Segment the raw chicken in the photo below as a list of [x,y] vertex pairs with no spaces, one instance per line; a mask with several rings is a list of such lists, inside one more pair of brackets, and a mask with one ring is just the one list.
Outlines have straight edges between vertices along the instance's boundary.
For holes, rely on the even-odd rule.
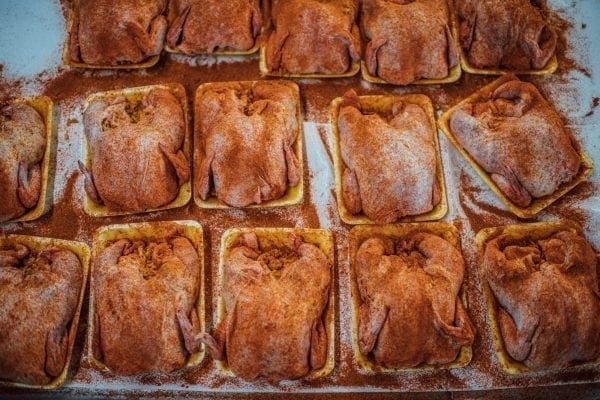
[[213,84],[196,104],[196,127],[197,143],[201,145],[204,153],[203,157],[195,162],[196,166],[195,187],[201,198],[205,200],[212,195],[212,188],[218,199],[231,206],[242,207],[282,197],[289,186],[296,186],[301,178],[300,166],[292,147],[298,135],[299,129],[297,117],[297,86],[290,82],[272,82],[262,81],[250,86],[240,83]]
[[274,380],[299,378],[324,366],[327,358],[327,335],[324,323],[324,313],[328,303],[331,280],[331,265],[324,253],[316,246],[306,242],[294,235],[289,236],[293,248],[259,248],[257,236],[253,233],[243,235],[239,245],[232,249],[224,261],[224,285],[223,292],[227,316],[215,329],[212,336],[204,333],[195,338],[206,344],[213,358],[220,360],[226,359],[228,365],[236,375],[245,379],[265,378]]
[[360,101],[354,91],[350,91],[344,95],[344,100],[340,107],[338,120],[341,154],[345,167],[342,178],[343,200],[346,207],[351,214],[358,214],[362,211],[371,219],[379,223],[391,223],[405,216],[425,213],[431,210],[441,200],[436,175],[436,153],[434,141],[435,132],[425,111],[419,106],[397,100],[392,107],[391,115],[382,115],[362,111]]
[[442,79],[448,76],[451,68],[459,64],[457,49],[449,27],[448,12],[446,0],[364,0],[362,7],[361,23],[367,42],[365,52],[365,60],[370,74],[381,78],[390,83],[405,85],[421,79]]
[[456,6],[458,15],[460,43],[471,65],[478,68],[505,68],[511,70],[521,70],[540,69],[544,68],[554,53],[557,45],[557,34],[544,20],[544,15],[547,9],[545,0],[456,0]]
[[447,241],[436,235],[428,233],[415,233],[395,243],[388,237],[376,237],[368,239],[362,243],[357,253],[354,268],[362,302],[359,313],[359,349],[363,355],[372,355],[376,363],[388,368],[410,368],[425,363],[431,365],[450,363],[455,360],[462,346],[470,346],[474,339],[474,330],[458,295],[463,279],[464,262],[460,252]]
[[0,381],[4,380],[36,385],[45,385],[60,375],[65,366],[68,351],[69,331],[77,306],[83,279],[82,268],[78,257],[70,251],[56,246],[47,246],[37,254],[22,244],[14,244],[0,249]]
[[170,26],[167,36],[167,42],[171,47],[188,54],[198,54],[211,53],[215,51],[245,51],[253,48],[262,25],[262,17],[260,7],[260,0],[175,0],[177,17]]
[[91,172],[86,170],[81,163],[80,168],[85,176],[85,188],[88,196],[98,204],[105,204],[109,210],[132,212],[140,212],[161,207],[171,202],[177,197],[181,185],[189,179],[189,162],[182,150],[185,133],[185,116],[181,105],[177,98],[166,89],[157,88],[144,95],[140,101],[130,101],[120,96],[112,100],[97,98],[91,102],[84,114],[85,133],[92,155]]
[[162,50],[167,29],[167,20],[163,14],[166,10],[167,0],[74,0],[77,1],[75,18],[71,30],[69,43],[71,60],[75,62],[81,62],[92,65],[108,65],[112,66],[141,63],[150,57],[160,54]]
[[498,321],[505,348],[509,355],[534,370],[565,367],[574,364],[597,360],[600,356],[600,293],[595,252],[583,237],[571,231],[566,230],[555,233],[543,240],[515,240],[506,235],[500,236],[487,243],[483,262],[487,280],[499,304]]
[[25,104],[15,103],[0,108],[0,222],[5,221],[19,217],[37,205],[40,195],[42,183],[41,164],[44,155],[46,138],[45,125],[41,117],[35,109]]
[[479,101],[465,104],[453,113],[450,120],[451,130],[461,145],[490,176],[502,192],[519,207],[528,207],[533,199],[552,194],[563,184],[571,181],[579,171],[581,160],[576,148],[577,144],[565,129],[563,121],[557,113],[533,85],[514,78],[498,87]]
[[195,307],[199,289],[200,262],[196,250],[187,238],[175,234],[162,241],[118,240],[101,251],[94,261],[94,285],[91,289],[95,297],[95,332],[94,355],[113,371],[127,375],[151,371],[169,372],[184,367],[187,357],[197,349],[186,350],[182,330],[193,326],[198,330],[198,317]]
[[361,47],[359,29],[355,22],[358,12],[358,5],[356,0],[273,0],[271,14],[274,31],[270,34],[266,47],[266,58],[267,68],[271,71],[278,71],[296,74],[343,74],[349,70],[353,61],[360,59]]

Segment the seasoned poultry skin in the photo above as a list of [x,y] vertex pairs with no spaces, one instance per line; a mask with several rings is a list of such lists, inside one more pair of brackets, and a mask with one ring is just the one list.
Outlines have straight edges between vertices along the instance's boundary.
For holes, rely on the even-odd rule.
[[84,114],[84,122],[86,138],[91,152],[91,172],[80,163],[80,168],[85,177],[85,190],[89,197],[98,204],[105,204],[108,210],[129,212],[133,213],[161,207],[170,203],[177,197],[181,185],[189,180],[189,162],[182,149],[185,138],[185,116],[182,106],[177,98],[167,90],[162,88],[154,88],[137,101],[130,101],[122,96],[111,99],[97,97],[89,105]]
[[226,204],[235,207],[242,207],[280,198],[285,194],[288,186],[296,186],[302,177],[299,163],[292,147],[298,136],[299,126],[297,115],[298,106],[295,84],[288,82],[260,82],[250,85],[234,82],[214,85],[207,89],[196,106],[195,114],[200,121],[196,123],[196,144],[202,147],[203,156],[195,161],[195,190],[204,201],[213,195]]
[[387,368],[411,368],[422,364],[437,365],[449,363],[456,359],[462,346],[470,346],[474,339],[474,329],[459,297],[459,292],[463,280],[464,262],[460,252],[444,239],[431,233],[417,232],[403,238],[395,243],[390,237],[373,237],[366,240],[360,245],[355,258],[354,268],[361,300],[358,331],[359,349],[363,355],[372,356],[375,362]]
[[271,18],[274,28],[267,41],[266,48],[266,64],[269,71],[297,74],[343,74],[350,69],[353,61],[360,59],[361,48],[360,35],[356,20],[359,8],[357,0],[274,0],[272,4]]
[[192,326],[198,329],[198,317],[195,306],[198,295],[200,262],[196,249],[187,238],[175,234],[162,240],[135,240],[121,239],[104,248],[94,260],[94,311],[94,356],[114,372],[125,375],[132,375],[144,372],[169,372],[183,367],[188,357],[197,348],[188,348],[184,341],[183,330]]
[[41,163],[43,159],[46,143],[46,128],[41,116],[35,109],[28,105],[20,103],[15,103],[0,107],[0,222],[7,221],[21,216],[37,205],[41,193],[42,179]]
[[553,194],[563,184],[570,182],[577,174],[581,165],[581,158],[578,152],[578,145],[567,130],[561,118],[551,105],[545,100],[534,85],[519,80],[515,77],[484,96],[481,100],[467,103],[457,109],[450,117],[451,131],[461,145],[490,176],[492,180],[510,201],[520,207],[528,207],[534,199]]
[[177,16],[171,24],[167,34],[167,42],[169,46],[187,54],[199,54],[212,53],[216,51],[247,51],[254,47],[262,26],[262,17],[259,0],[175,0],[175,7]]
[[596,360],[600,357],[600,291],[598,282],[596,254],[588,242],[580,234],[564,229],[540,240],[514,240],[508,235],[502,235],[487,243],[483,260],[485,275],[492,291],[499,304],[497,318],[505,349],[514,360],[521,362],[533,370],[553,369]]
[[121,0],[117,1],[109,0],[76,0],[77,4],[69,40],[69,48],[71,61],[93,65],[115,66],[140,63],[152,56],[158,55],[162,50],[167,29],[167,20],[163,14],[166,10],[167,0]]
[[404,85],[423,79],[444,79],[450,74],[450,69],[458,64],[458,51],[449,25],[447,0],[418,0],[414,1],[398,0],[366,0],[362,3],[361,26],[366,39],[365,60],[369,73],[393,84]]
[[65,366],[67,358],[70,327],[75,314],[81,289],[83,277],[82,266],[77,256],[69,250],[51,245],[36,253],[23,244],[14,244],[0,249],[0,380],[36,385],[47,384],[60,375]]
[[394,103],[390,115],[384,115],[362,111],[360,100],[354,91],[349,91],[344,96],[340,108],[337,122],[339,131],[341,156],[345,166],[342,178],[342,197],[345,205],[350,213],[355,214],[362,212],[377,223],[391,223],[405,216],[416,215],[431,211],[440,201],[439,183],[436,177],[436,152],[434,138],[435,132],[425,111],[418,105],[406,103],[399,100]]

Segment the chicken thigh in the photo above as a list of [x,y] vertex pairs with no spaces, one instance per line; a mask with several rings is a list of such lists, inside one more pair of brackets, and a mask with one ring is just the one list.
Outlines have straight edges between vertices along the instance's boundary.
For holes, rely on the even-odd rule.
[[566,230],[555,233],[543,240],[516,241],[505,235],[495,238],[486,245],[483,263],[488,282],[499,305],[497,320],[506,350],[512,358],[523,363],[534,370],[566,367],[573,364],[597,360],[600,356],[600,293],[595,252],[583,237],[571,231]]
[[297,113],[298,106],[295,88],[295,84],[286,82],[265,82],[256,82],[250,87],[242,83],[215,84],[206,90],[196,106],[197,126],[197,143],[202,147],[204,155],[196,164],[195,187],[203,201],[211,196],[213,191],[217,198],[230,206],[241,207],[279,198],[284,195],[289,185],[296,186],[301,178],[301,168],[292,147],[299,133]]
[[544,20],[544,13],[546,9],[545,0],[456,0],[456,4],[459,22],[460,43],[471,65],[478,68],[506,68],[512,70],[521,70],[540,69],[544,68],[554,53],[557,45],[557,34]]
[[46,139],[45,125],[41,117],[35,109],[25,104],[15,103],[0,108],[0,222],[19,217],[37,205],[40,195],[42,183],[41,163],[44,155]]
[[67,358],[70,326],[75,314],[81,289],[83,277],[81,264],[77,256],[69,250],[54,246],[47,246],[37,254],[23,244],[15,244],[0,249],[0,380],[4,380],[36,385],[47,384],[60,375],[65,366]]
[[99,204],[103,204],[112,211],[140,212],[161,207],[171,202],[177,197],[181,185],[189,179],[189,162],[182,150],[185,134],[185,116],[179,100],[166,89],[159,88],[149,91],[140,101],[131,101],[121,96],[111,100],[97,98],[91,102],[84,114],[85,133],[91,153],[91,171],[86,170],[82,163],[80,167],[85,176],[85,189],[89,197]]
[[211,53],[217,51],[247,51],[254,47],[258,35],[262,26],[262,16],[260,8],[260,0],[176,0],[177,17],[170,26],[167,36],[168,45],[187,54],[198,54]]
[[430,211],[441,199],[436,174],[436,153],[434,139],[435,132],[426,113],[420,106],[403,102],[399,100],[393,105],[390,117],[362,111],[359,97],[352,90],[345,95],[339,111],[338,124],[341,154],[345,167],[342,179],[343,202],[350,213],[357,214],[362,211],[371,219],[379,223],[391,223],[405,216],[421,214]]
[[270,35],[266,46],[266,61],[268,70],[296,74],[343,74],[349,70],[353,61],[360,58],[361,47],[359,29],[355,22],[358,12],[358,5],[356,0],[274,0],[272,4],[271,16],[274,30]]
[[166,10],[167,0],[75,0],[78,4],[77,10],[70,34],[70,56],[72,61],[93,65],[108,65],[112,66],[141,63],[148,58],[159,54],[162,50],[167,29],[167,20],[163,14]]
[[357,252],[354,267],[361,299],[358,336],[360,352],[365,355],[371,355],[378,364],[388,368],[410,368],[425,363],[431,365],[450,363],[455,360],[462,346],[470,346],[474,339],[474,330],[458,295],[463,281],[464,262],[460,252],[447,241],[436,235],[428,233],[415,233],[395,243],[388,237],[373,237],[363,242]]
[[183,367],[190,353],[196,350],[185,347],[181,324],[187,328],[192,325],[198,330],[198,317],[195,306],[199,291],[200,263],[197,252],[190,241],[182,236],[174,235],[162,241],[149,241],[121,239],[111,244],[100,252],[94,261],[94,285],[91,289],[95,297],[94,355],[113,371],[127,375],[153,371],[169,372]]
[[421,79],[442,79],[448,76],[451,68],[458,64],[457,49],[449,27],[448,12],[446,0],[365,0],[363,4],[361,22],[366,39],[365,60],[370,74],[381,78],[390,83],[405,85]]
[[565,129],[564,124],[559,115],[541,95],[534,85],[515,79],[501,85],[479,101],[468,103],[457,109],[450,118],[450,125],[452,132],[461,145],[490,176],[493,181],[506,196],[519,207],[528,207],[533,199],[552,194],[563,184],[571,181],[579,171],[581,163],[576,144],[571,136]]

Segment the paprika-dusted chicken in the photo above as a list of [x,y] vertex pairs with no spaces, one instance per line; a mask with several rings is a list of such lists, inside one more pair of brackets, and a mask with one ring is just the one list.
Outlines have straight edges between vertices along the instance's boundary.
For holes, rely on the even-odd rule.
[[458,15],[460,44],[465,52],[469,64],[477,68],[505,68],[511,70],[527,70],[544,68],[555,52],[557,41],[557,33],[544,21],[544,15],[546,8],[545,0],[455,0],[456,11]]
[[62,373],[67,359],[70,326],[75,315],[83,279],[82,266],[77,256],[69,250],[54,246],[47,246],[37,254],[23,244],[15,244],[0,249],[0,380],[11,381],[36,385],[48,384]]
[[533,85],[514,78],[502,84],[479,101],[469,102],[457,109],[450,117],[450,126],[453,134],[462,146],[489,175],[499,189],[514,203],[520,207],[528,207],[533,199],[552,194],[563,184],[571,181],[580,170],[581,160],[572,137],[566,130],[563,122],[558,114]]
[[80,163],[80,168],[85,176],[85,191],[94,202],[105,205],[110,211],[140,212],[165,206],[177,197],[181,185],[189,179],[189,162],[182,150],[185,134],[185,118],[182,106],[178,99],[166,89],[156,88],[150,91],[139,100],[129,100],[122,96],[113,99],[97,98],[90,103],[84,114],[85,135],[91,152],[91,172]]
[[228,365],[236,375],[245,379],[264,378],[274,380],[299,378],[325,365],[327,357],[327,336],[324,320],[331,282],[331,265],[327,257],[317,246],[303,241],[300,237],[290,234],[290,240],[293,248],[260,248],[256,234],[245,233],[235,248],[231,250],[224,260],[224,281],[223,296],[225,300],[226,318],[219,323],[212,336],[205,333],[196,338],[205,343],[213,358],[220,360],[226,359]]
[[36,110],[28,105],[19,103],[14,103],[0,108],[0,222],[19,217],[37,205],[41,192],[42,180],[41,163],[44,155],[46,139],[46,129],[42,118]]
[[505,349],[512,358],[523,363],[533,370],[560,368],[579,363],[597,360],[600,356],[600,291],[598,282],[596,254],[589,244],[580,234],[564,229],[542,240],[515,240],[506,235],[502,235],[487,243],[483,263],[487,280],[499,305],[497,319]]
[[92,289],[95,299],[94,355],[113,371],[127,375],[151,371],[169,372],[183,367],[190,354],[197,350],[185,347],[181,324],[198,328],[198,316],[195,307],[199,289],[200,261],[196,250],[187,238],[174,234],[162,241],[121,239],[111,244],[100,252],[94,261],[94,285]]
[[167,36],[168,45],[187,54],[198,54],[211,53],[217,51],[247,51],[254,47],[258,35],[262,26],[262,16],[260,8],[260,0],[178,0],[174,2],[177,16],[170,26]]
[[114,66],[140,63],[152,56],[158,55],[162,50],[167,29],[167,20],[163,14],[166,10],[167,0],[76,0],[77,4],[71,29],[69,43],[71,61],[94,65]]
[[391,83],[404,85],[423,79],[444,79],[450,74],[450,69],[458,64],[458,55],[456,46],[449,27],[448,12],[446,0],[418,0],[414,1],[398,0],[365,0],[362,6],[361,24],[366,38],[365,59],[369,73]]
[[345,167],[342,178],[342,192],[344,204],[350,213],[358,214],[362,211],[371,219],[379,223],[391,223],[405,216],[421,214],[430,211],[440,201],[440,193],[436,176],[436,152],[434,138],[435,132],[424,109],[415,104],[403,103],[400,99],[394,103],[390,115],[382,115],[362,110],[359,98],[353,90],[345,94],[339,111],[338,122],[341,154]]
[[213,195],[230,206],[241,207],[280,198],[285,194],[288,186],[296,186],[301,178],[301,167],[292,147],[299,133],[297,87],[293,82],[279,81],[261,81],[253,83],[234,82],[219,84],[213,84],[206,89],[196,105],[196,144],[202,147],[203,156],[195,162],[195,189],[203,200]]
[[353,61],[360,58],[361,47],[359,29],[355,22],[358,12],[358,5],[356,0],[274,0],[272,4],[271,15],[274,31],[270,34],[266,47],[266,63],[269,71],[297,74],[343,74],[350,69]]
[[358,336],[360,353],[372,356],[376,363],[388,368],[409,368],[424,364],[434,365],[450,363],[456,359],[462,346],[470,346],[474,339],[474,330],[458,295],[463,280],[464,262],[460,252],[447,241],[436,235],[428,233],[414,233],[396,242],[386,237],[375,237],[368,239],[361,244],[356,255],[354,267],[361,299]]

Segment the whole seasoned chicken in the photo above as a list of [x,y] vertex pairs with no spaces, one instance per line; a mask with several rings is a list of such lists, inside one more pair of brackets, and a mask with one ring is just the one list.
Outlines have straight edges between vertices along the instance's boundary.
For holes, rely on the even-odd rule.
[[245,379],[265,378],[275,380],[300,378],[313,370],[322,368],[326,363],[328,342],[324,319],[325,310],[328,303],[331,280],[331,265],[326,256],[317,246],[305,242],[297,236],[289,236],[294,249],[276,247],[261,249],[254,232],[243,235],[239,245],[232,249],[224,261],[224,280],[223,296],[225,300],[226,318],[219,323],[212,336],[206,333],[197,335],[195,339],[206,344],[213,358],[220,360],[226,359],[228,365],[236,375]]
[[528,207],[533,199],[552,194],[563,184],[571,181],[580,169],[581,159],[576,149],[577,145],[571,136],[565,129],[563,122],[558,114],[533,85],[514,78],[498,87],[479,101],[467,103],[452,114],[450,121],[451,130],[461,145],[490,176],[499,189],[514,203],[521,207]]
[[167,29],[167,20],[163,14],[166,10],[168,0],[74,0],[77,2],[75,16],[70,33],[69,47],[71,60],[75,62],[81,62],[92,65],[109,65],[113,66],[140,63],[152,56],[158,55],[162,50]]
[[167,44],[187,54],[198,54],[211,53],[218,50],[233,51],[244,51],[249,50],[255,46],[256,39],[262,26],[262,16],[260,6],[260,0],[178,0],[174,2],[177,16],[171,25],[167,34]]
[[361,47],[359,29],[355,22],[358,12],[358,5],[356,0],[274,0],[272,4],[271,15],[274,31],[270,34],[266,47],[266,61],[268,70],[297,74],[343,74],[349,70],[353,61],[360,58]]
[[344,95],[344,100],[340,107],[338,121],[341,155],[345,166],[342,179],[343,202],[350,213],[358,214],[362,211],[371,219],[379,223],[391,223],[404,216],[421,214],[430,211],[441,200],[436,174],[436,153],[434,139],[435,132],[425,111],[419,106],[397,100],[393,106],[390,115],[383,115],[362,111],[359,98],[353,90]]
[[181,185],[189,179],[189,162],[182,150],[185,134],[185,118],[182,106],[177,98],[166,89],[156,88],[147,93],[138,101],[130,101],[121,96],[111,100],[104,98],[95,98],[84,112],[85,135],[91,152],[91,171],[86,170],[80,162],[80,168],[85,177],[85,189],[89,197],[97,203],[106,205],[109,210],[132,212],[142,212],[148,209],[158,208],[171,202],[177,197]]
[[199,160],[195,160],[196,173],[195,178],[195,187],[203,201],[214,194],[218,199],[231,206],[242,207],[282,197],[289,186],[296,186],[301,178],[301,168],[292,147],[298,135],[299,129],[297,115],[297,86],[290,82],[259,81],[250,86],[237,82],[214,84],[206,90],[196,105],[196,143],[202,147],[204,155]]
[[100,252],[94,261],[94,285],[91,289],[95,297],[94,355],[113,371],[127,375],[151,371],[169,372],[183,367],[188,357],[196,349],[186,350],[181,324],[185,324],[185,330],[192,326],[198,329],[198,317],[195,306],[199,291],[200,263],[196,249],[187,238],[175,234],[162,241],[150,241],[121,239],[111,244]]
[[471,65],[478,68],[506,68],[512,70],[521,70],[540,69],[544,68],[554,53],[557,45],[557,33],[545,22],[546,0],[455,0],[459,23],[459,31],[460,43]]
[[523,363],[534,370],[560,368],[579,363],[597,360],[600,356],[600,291],[598,282],[596,254],[587,241],[577,233],[564,229],[542,240],[517,241],[504,234],[489,242],[486,246],[483,263],[488,282],[499,304],[498,323],[506,351],[514,359]]
[[0,108],[0,222],[19,217],[37,205],[40,195],[42,183],[41,163],[44,155],[46,138],[45,125],[41,117],[35,109],[25,104],[15,103]]
[[402,85],[411,83],[421,79],[442,79],[448,76],[451,68],[457,65],[459,60],[456,46],[449,27],[448,12],[446,0],[367,0],[362,3],[361,23],[367,42],[365,50],[365,60],[370,74],[381,78],[388,82]]
[[83,277],[81,264],[77,256],[69,250],[54,246],[48,246],[38,253],[21,244],[15,244],[0,249],[0,381],[4,380],[36,385],[47,384],[60,375],[65,366],[68,349],[70,327],[75,314],[81,289]]
[[362,303],[359,312],[359,328],[358,335],[360,352],[365,355],[371,355],[378,364],[388,368],[410,368],[425,363],[430,365],[450,363],[455,360],[462,346],[470,346],[474,339],[474,330],[458,295],[463,279],[464,262],[460,252],[447,241],[436,235],[428,233],[414,233],[395,244],[389,237],[374,237],[363,242],[357,252],[354,268]]

